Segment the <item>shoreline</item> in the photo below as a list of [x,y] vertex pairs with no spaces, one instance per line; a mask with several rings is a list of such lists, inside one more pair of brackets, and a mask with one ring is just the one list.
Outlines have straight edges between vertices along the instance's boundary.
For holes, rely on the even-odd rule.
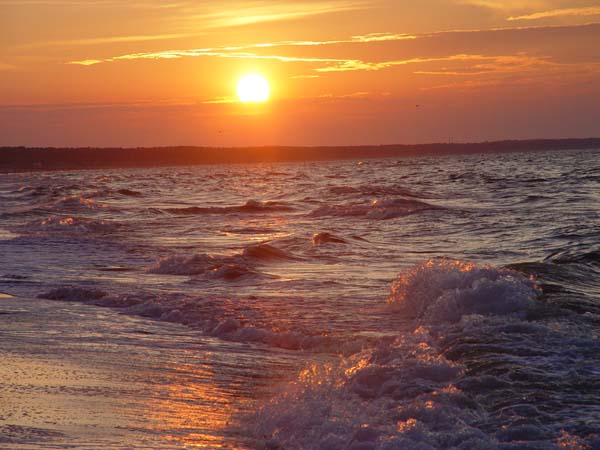
[[219,369],[216,361],[206,361],[207,356],[218,352],[221,344],[179,325],[126,316],[110,309],[75,303],[26,298],[3,295],[0,301],[0,322],[1,326],[0,355],[0,448],[24,449],[73,448],[183,448],[206,445],[212,448],[240,445],[240,437],[229,429],[244,402],[235,404],[214,378]]

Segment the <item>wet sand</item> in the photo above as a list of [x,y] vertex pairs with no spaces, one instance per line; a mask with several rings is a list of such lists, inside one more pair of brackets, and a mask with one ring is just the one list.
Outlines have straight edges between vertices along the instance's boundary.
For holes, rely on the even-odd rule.
[[[219,372],[219,342],[203,337],[181,325],[160,323],[121,315],[113,311],[86,305],[2,296],[0,304],[0,448],[12,449],[93,448],[241,448],[244,439],[232,432],[234,416],[249,403],[242,390],[230,391],[230,385],[248,385],[247,398],[253,388],[242,371]],[[233,357],[243,357],[244,349],[241,345],[239,353]]]

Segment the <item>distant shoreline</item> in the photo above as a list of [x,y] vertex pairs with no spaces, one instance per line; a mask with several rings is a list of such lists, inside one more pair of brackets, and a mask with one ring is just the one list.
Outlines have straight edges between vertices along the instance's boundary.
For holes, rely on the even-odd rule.
[[322,146],[308,147],[276,146],[254,147],[196,147],[190,146],[123,148],[53,148],[0,147],[0,173],[39,171],[160,167],[238,163],[263,163],[363,159],[487,153],[586,149],[600,149],[600,138],[589,138],[577,139],[564,139],[505,140],[474,143],[440,143],[408,145],[404,144],[357,146]]

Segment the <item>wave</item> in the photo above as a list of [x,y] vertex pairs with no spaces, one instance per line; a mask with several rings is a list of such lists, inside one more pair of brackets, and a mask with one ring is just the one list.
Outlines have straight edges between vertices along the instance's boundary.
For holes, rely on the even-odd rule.
[[[46,213],[50,212],[67,214],[84,213],[91,211],[108,211],[112,209],[109,205],[97,201],[93,198],[100,196],[99,191],[77,194],[71,193],[80,189],[76,186],[72,186],[67,186],[50,187],[44,186],[28,186],[20,188],[16,194],[21,205],[6,209],[3,215],[10,216],[15,216],[34,213]],[[9,198],[11,201],[16,199]]]
[[233,280],[249,276],[259,275],[244,259],[238,256],[226,257],[218,257],[206,254],[197,254],[192,256],[174,255],[160,259],[157,264],[147,270],[148,273],[170,275],[193,276],[202,275],[216,279]]
[[254,200],[248,200],[245,204],[240,206],[220,207],[196,207],[198,206],[179,208],[168,208],[164,211],[177,215],[191,215],[214,214],[250,213],[273,212],[287,212],[294,211],[294,208],[288,204],[283,202],[271,201],[262,202]]
[[366,196],[377,197],[401,196],[408,197],[417,198],[430,197],[430,194],[426,194],[418,193],[404,187],[396,186],[386,186],[370,184],[364,184],[357,186],[347,186],[349,185],[333,186],[329,187],[329,192],[336,194],[358,194]]
[[76,302],[92,302],[105,297],[109,294],[99,289],[93,289],[78,287],[60,287],[52,290],[39,296],[41,298],[52,300],[62,300]]
[[85,198],[102,198],[114,196],[116,197],[120,196],[131,197],[135,197],[137,198],[145,196],[142,192],[126,188],[118,189],[104,188],[99,190],[91,191],[81,195]]
[[280,231],[274,228],[264,227],[254,227],[226,226],[219,230],[223,233],[238,234],[268,234],[272,235]]
[[291,382],[283,385],[256,413],[246,419],[256,448],[315,449],[525,449],[596,448],[600,443],[597,426],[599,393],[593,390],[600,382],[600,374],[591,363],[591,354],[598,361],[600,343],[591,333],[595,326],[589,319],[573,322],[568,315],[552,321],[530,319],[527,312],[544,307],[538,301],[539,289],[533,280],[513,270],[442,259],[429,261],[400,274],[392,286],[389,302],[390,313],[405,316],[414,331],[401,333],[392,339],[381,339],[378,344],[337,362],[310,365]]
[[54,202],[44,206],[43,209],[49,209],[55,211],[76,211],[99,210],[105,210],[110,209],[109,206],[98,202],[92,198],[81,195],[68,195]]
[[391,293],[387,301],[390,306],[407,317],[439,322],[456,322],[466,315],[476,314],[485,315],[499,315],[516,314],[523,318],[540,292],[534,281],[513,270],[505,268],[479,267],[472,263],[443,259],[431,260],[404,273],[392,284]]
[[18,197],[37,197],[47,195],[51,190],[46,186],[39,185],[37,186],[22,186],[8,193]]
[[347,354],[359,352],[364,342],[358,339],[347,342],[334,337],[298,329],[282,329],[280,325],[269,322],[254,300],[209,299],[150,294],[128,295],[115,295],[99,289],[64,286],[49,291],[38,296],[45,299],[78,302],[103,307],[117,308],[121,313],[145,317],[161,321],[177,323],[201,330],[204,334],[228,341],[263,344],[274,347],[290,350],[305,350]]
[[106,235],[116,232],[125,226],[121,223],[111,221],[70,216],[51,216],[41,220],[32,221],[14,229],[18,234],[23,235],[43,236],[59,234],[60,235],[78,236],[83,238],[88,237],[89,233]]
[[567,311],[594,317],[600,322],[600,250],[587,247],[583,249],[569,249],[554,253],[541,262],[530,262],[511,264],[510,267],[539,278],[538,283],[543,294],[541,299],[547,304],[560,308],[553,313],[559,315]]
[[332,243],[335,244],[347,244],[348,242],[344,239],[333,234],[326,232],[320,232],[313,235],[312,240],[312,244],[315,246],[320,246]]
[[600,265],[600,249],[596,249],[588,251],[581,252],[571,251],[563,251],[554,254],[547,259],[556,264],[572,264],[577,263],[577,264]]
[[266,261],[286,261],[299,260],[300,258],[290,253],[266,243],[247,246],[242,253],[243,257]]
[[396,218],[424,211],[435,209],[439,209],[439,207],[423,202],[412,199],[398,198],[383,198],[371,202],[367,204],[363,203],[346,204],[338,205],[324,205],[313,211],[309,216],[316,217],[330,216],[341,217],[352,216],[359,217],[363,217],[374,220],[383,220]]
[[189,276],[200,275],[231,280],[249,276],[256,276],[261,274],[255,269],[256,262],[294,261],[301,258],[268,244],[264,243],[248,246],[239,254],[219,256],[204,254],[198,254],[190,256],[184,255],[174,255],[160,259],[157,264],[148,269],[148,273],[172,275],[185,275]]

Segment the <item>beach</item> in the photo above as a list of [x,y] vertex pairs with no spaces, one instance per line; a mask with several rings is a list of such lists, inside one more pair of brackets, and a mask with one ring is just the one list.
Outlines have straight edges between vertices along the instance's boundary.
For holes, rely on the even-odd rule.
[[599,151],[594,149],[332,161],[13,173],[0,177],[0,290],[12,297],[1,298],[1,448],[214,448],[309,450],[342,449],[583,449],[598,446],[600,364],[598,258]]

